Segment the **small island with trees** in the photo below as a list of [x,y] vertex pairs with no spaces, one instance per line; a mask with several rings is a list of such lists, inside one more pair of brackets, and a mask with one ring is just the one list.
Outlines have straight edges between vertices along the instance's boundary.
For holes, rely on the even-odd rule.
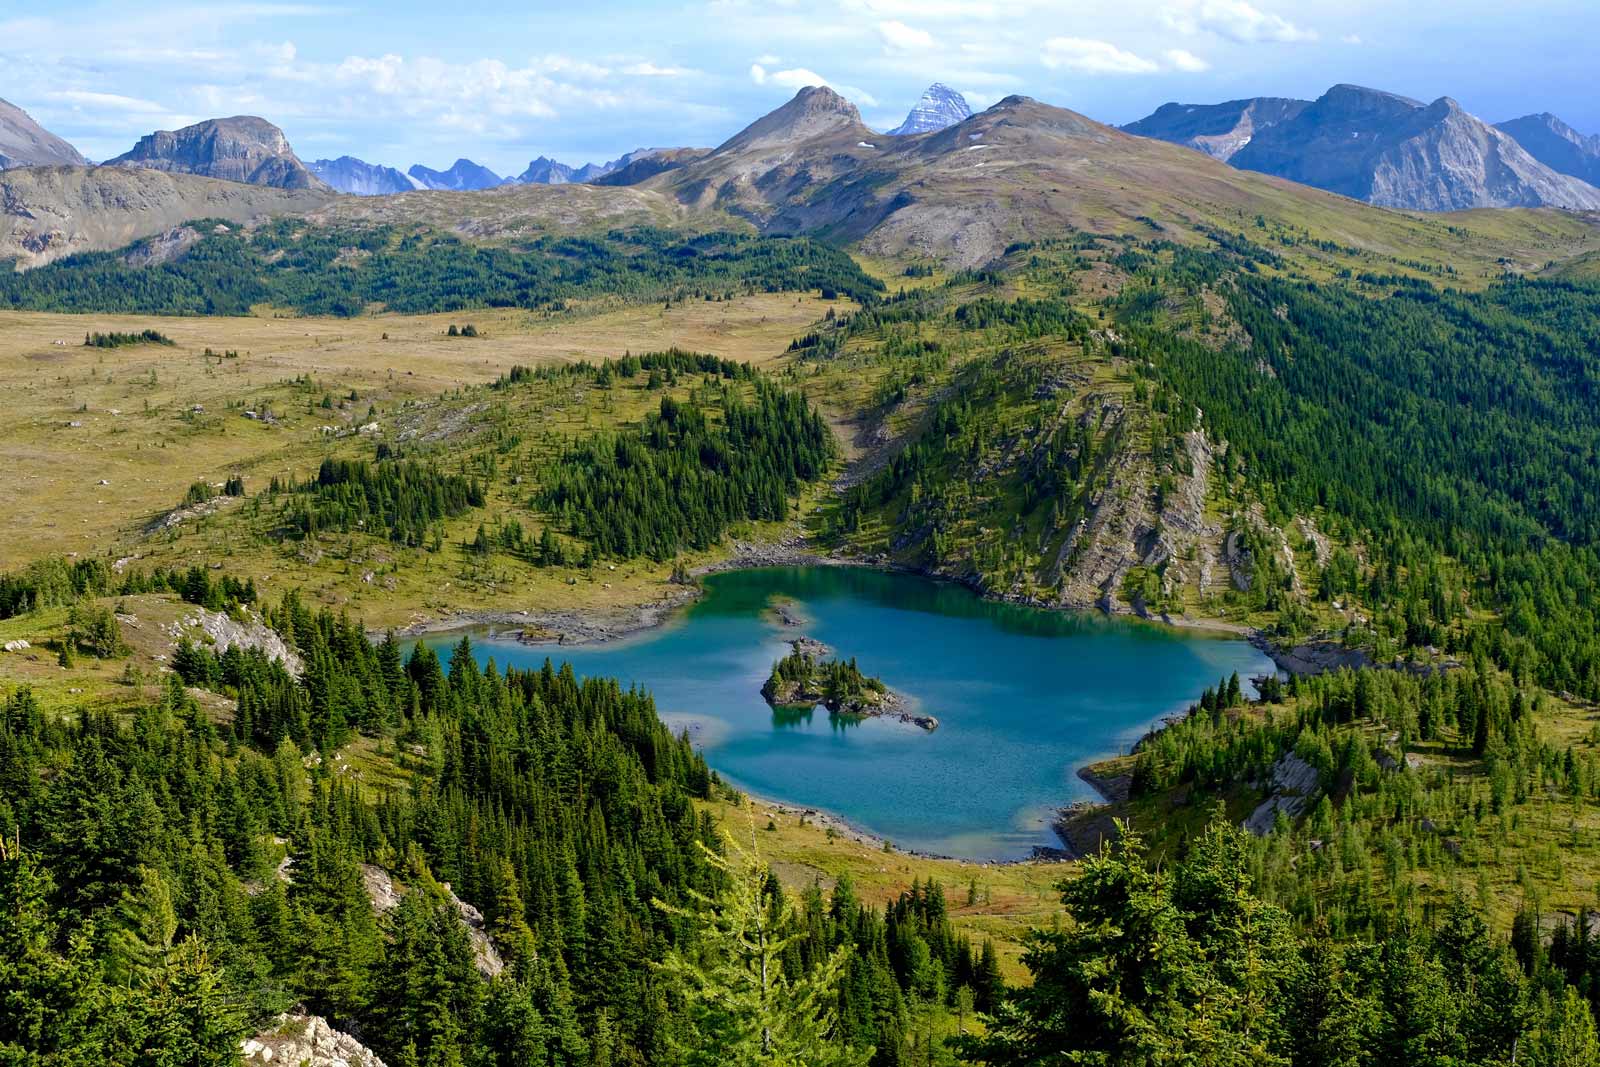
[[826,658],[827,648],[810,638],[800,638],[790,643],[794,651],[774,663],[769,677],[761,691],[767,702],[775,708],[814,707],[820,703],[833,714],[867,717],[891,716],[931,731],[939,725],[934,716],[917,714],[908,708],[906,699],[889,689],[881,679],[863,674],[854,659]]

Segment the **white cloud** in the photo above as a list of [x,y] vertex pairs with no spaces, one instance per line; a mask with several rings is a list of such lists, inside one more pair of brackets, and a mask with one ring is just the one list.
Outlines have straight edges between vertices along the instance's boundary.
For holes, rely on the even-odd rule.
[[77,105],[102,110],[111,110],[128,113],[162,114],[168,110],[161,105],[148,100],[117,94],[78,90],[65,90],[49,94],[51,98]]
[[1301,28],[1279,15],[1258,9],[1245,0],[1191,0],[1181,6],[1164,9],[1163,17],[1169,27],[1185,35],[1208,32],[1237,43],[1294,42],[1316,40],[1317,34],[1313,31]]
[[750,75],[753,82],[758,85],[772,84],[783,88],[795,90],[809,86],[832,86],[828,80],[819,74],[806,68],[796,68],[769,72],[760,63],[751,66]]
[[1171,49],[1164,52],[1164,57],[1167,61],[1169,66],[1178,71],[1189,73],[1197,73],[1206,71],[1210,69],[1210,64],[1202,58],[1186,50],[1180,49]]
[[688,68],[676,66],[660,66],[652,62],[644,61],[623,68],[622,73],[632,76],[649,77],[679,77],[696,73]]
[[1156,72],[1159,68],[1156,63],[1104,41],[1072,37],[1053,37],[1045,42],[1041,60],[1045,66],[1054,69],[1066,69],[1083,73],[1106,74],[1136,74]]
[[782,62],[781,57],[773,54],[766,54],[758,58],[756,62],[769,67],[778,65]]
[[1347,34],[1342,39],[1343,43],[1350,45],[1359,45],[1363,44],[1362,38],[1356,34]]
[[903,52],[922,51],[934,47],[934,38],[927,32],[910,26],[898,20],[889,20],[877,23],[877,30],[884,40],[886,46],[893,50]]

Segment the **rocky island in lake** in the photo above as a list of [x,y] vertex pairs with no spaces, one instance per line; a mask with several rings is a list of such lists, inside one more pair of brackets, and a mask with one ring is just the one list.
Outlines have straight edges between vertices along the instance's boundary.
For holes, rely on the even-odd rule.
[[826,658],[829,650],[819,642],[803,637],[791,642],[792,652],[774,663],[771,673],[762,688],[762,695],[772,707],[784,708],[824,706],[832,713],[868,717],[891,716],[931,731],[939,725],[934,716],[916,714],[907,708],[905,699],[891,690],[879,679],[862,673],[853,657],[848,660]]

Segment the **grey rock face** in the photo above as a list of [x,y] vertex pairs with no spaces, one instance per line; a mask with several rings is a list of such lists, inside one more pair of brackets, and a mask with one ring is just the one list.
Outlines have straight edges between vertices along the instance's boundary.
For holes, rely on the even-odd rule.
[[891,135],[912,135],[937,131],[959,123],[972,116],[972,112],[964,96],[941,83],[934,83],[923,94],[919,101],[909,112],[905,121],[896,129],[889,131]]
[[264,119],[252,116],[237,116],[229,118],[208,120],[176,131],[160,131],[143,137],[132,150],[107,162],[112,165],[139,167],[170,172],[193,174],[236,182],[281,188],[326,190],[327,186],[295,156],[282,130]]
[[1538,161],[1556,172],[1578,178],[1592,185],[1600,185],[1600,135],[1583,135],[1553,114],[1541,113],[1499,123],[1496,128],[1514,138],[1520,146]]
[[321,1017],[285,1013],[279,1015],[269,1027],[253,1037],[240,1041],[241,1061],[248,1067],[384,1067],[382,1060],[353,1037],[334,1029]]
[[0,169],[27,166],[52,165],[85,165],[87,161],[73,146],[40,126],[26,112],[4,100],[0,100]]
[[436,171],[418,164],[411,167],[408,173],[420,186],[427,189],[465,191],[492,188],[504,184],[505,180],[486,167],[466,159],[459,159],[446,171]]
[[1600,189],[1540,162],[1507,133],[1475,118],[1447,96],[1428,104],[1396,94],[1352,85],[1337,85],[1313,102],[1258,97],[1215,105],[1167,105],[1124,130],[1200,149],[1237,167],[1277,176],[1382,206],[1414,210],[1445,211],[1482,207],[1558,207],[1580,210],[1600,209]]
[[395,168],[369,163],[348,155],[331,160],[325,159],[313,161],[308,167],[315,175],[337,191],[349,194],[366,196],[381,195],[412,191],[418,187],[417,183]]
[[1220,160],[1227,161],[1262,131],[1295,117],[1309,105],[1308,101],[1285,98],[1259,97],[1236,100],[1214,105],[1167,103],[1146,118],[1122,127],[1125,132],[1179,144],[1202,151]]
[[574,168],[550,158],[541,156],[531,161],[525,171],[515,179],[524,184],[566,184],[574,181]]

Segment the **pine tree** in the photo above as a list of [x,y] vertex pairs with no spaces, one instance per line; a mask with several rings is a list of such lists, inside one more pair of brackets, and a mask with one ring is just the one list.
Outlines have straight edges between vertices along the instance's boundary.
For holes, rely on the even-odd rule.
[[684,1041],[684,1062],[692,1067],[775,1065],[783,1067],[861,1067],[871,1058],[872,1050],[852,1048],[837,1041],[836,1003],[849,954],[843,946],[799,975],[786,974],[781,962],[787,947],[798,934],[792,905],[785,898],[774,914],[767,896],[769,874],[758,853],[751,815],[751,848],[745,849],[725,831],[726,857],[697,842],[707,863],[725,877],[725,889],[716,899],[696,891],[690,893],[699,908],[690,910],[655,901],[662,911],[692,923],[697,929],[697,951],[688,956],[683,950],[672,950],[660,967],[683,999],[691,1036]]

